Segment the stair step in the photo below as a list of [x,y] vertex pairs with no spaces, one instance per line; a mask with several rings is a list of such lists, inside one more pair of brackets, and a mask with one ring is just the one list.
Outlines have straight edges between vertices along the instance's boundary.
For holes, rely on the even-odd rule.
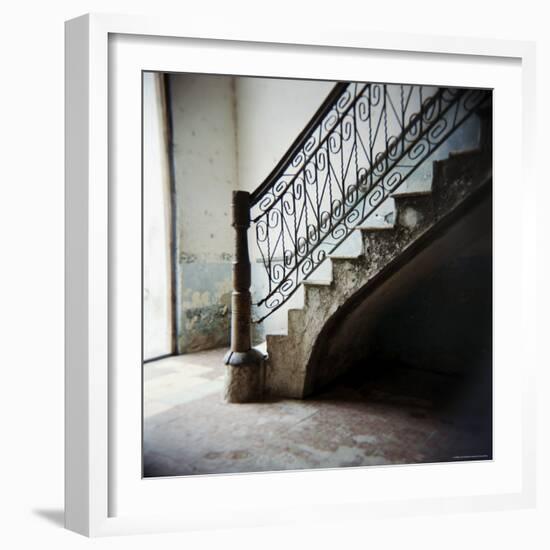
[[332,284],[332,280],[324,279],[306,279],[301,282],[305,285],[316,286],[329,286]]
[[330,254],[327,256],[331,259],[345,259],[343,260],[350,259],[356,259],[362,256],[362,254],[352,254],[344,255],[340,254],[334,255]]
[[277,341],[283,340],[289,337],[287,333],[281,333],[283,332],[280,333],[271,334],[266,334],[266,346],[269,347],[273,343]]
[[433,194],[431,189],[426,189],[424,190],[413,190],[400,192],[396,192],[392,195],[394,199],[421,197]]
[[357,227],[362,231],[379,231],[394,230],[396,225],[392,224],[376,225],[372,224],[374,225],[362,225]]
[[[470,148],[454,151],[450,151],[448,155],[449,159],[454,159],[462,157],[466,157],[479,154],[481,153],[481,150],[479,146]],[[443,161],[445,160],[444,158]]]

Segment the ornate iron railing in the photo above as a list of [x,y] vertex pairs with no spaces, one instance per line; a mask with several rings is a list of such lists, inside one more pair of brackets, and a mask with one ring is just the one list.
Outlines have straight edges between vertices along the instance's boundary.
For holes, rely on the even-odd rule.
[[410,85],[392,85],[368,83],[339,83],[269,176],[250,196],[250,219],[255,226],[256,244],[268,280],[266,293],[256,304],[257,322],[262,321],[287,301],[299,286],[350,233],[362,223],[392,195],[448,137],[490,98],[487,91]]

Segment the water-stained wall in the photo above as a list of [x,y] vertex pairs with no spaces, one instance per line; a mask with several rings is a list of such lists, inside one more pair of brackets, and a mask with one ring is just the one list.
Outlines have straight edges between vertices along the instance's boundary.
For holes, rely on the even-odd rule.
[[[229,345],[231,286],[231,265],[235,236],[231,227],[231,191],[239,189],[250,191],[256,188],[272,169],[324,99],[334,83],[326,82],[280,80],[216,75],[176,74],[169,77],[169,92],[172,117],[176,239],[177,318],[178,352],[182,353]],[[252,229],[250,235],[253,281],[263,281],[256,258]],[[267,322],[276,331],[282,320],[276,318]]]
[[230,217],[232,191],[238,188],[237,171],[235,110],[233,79],[227,76],[180,74],[170,76],[170,96],[173,131],[173,153],[175,193],[176,251],[178,342],[178,352],[183,353],[229,345],[229,336],[232,250],[234,245]]

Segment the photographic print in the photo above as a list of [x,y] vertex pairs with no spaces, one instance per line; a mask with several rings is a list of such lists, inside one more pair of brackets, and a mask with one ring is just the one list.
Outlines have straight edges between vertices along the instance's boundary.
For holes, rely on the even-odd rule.
[[145,478],[484,460],[492,460],[493,438],[492,341],[493,321],[492,90],[440,87],[434,84],[324,81],[207,74],[142,72],[142,284],[143,474]]

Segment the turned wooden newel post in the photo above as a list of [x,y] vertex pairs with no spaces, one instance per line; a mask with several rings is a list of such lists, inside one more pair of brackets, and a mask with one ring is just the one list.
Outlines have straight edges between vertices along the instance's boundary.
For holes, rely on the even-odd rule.
[[260,352],[251,347],[251,296],[250,292],[251,276],[251,269],[248,248],[247,232],[250,226],[250,196],[248,192],[242,191],[233,191],[232,224],[235,230],[235,257],[233,263],[233,281],[231,327],[231,348],[225,357],[224,361],[227,366],[224,397],[227,401],[236,403],[260,400],[263,391],[264,357]]
[[232,316],[231,323],[231,352],[247,352],[251,347],[251,297],[250,293],[251,275],[251,269],[248,248],[248,241],[247,234],[250,223],[249,194],[243,191],[235,191],[233,195],[232,214],[232,224],[235,230],[235,258],[233,264]]

